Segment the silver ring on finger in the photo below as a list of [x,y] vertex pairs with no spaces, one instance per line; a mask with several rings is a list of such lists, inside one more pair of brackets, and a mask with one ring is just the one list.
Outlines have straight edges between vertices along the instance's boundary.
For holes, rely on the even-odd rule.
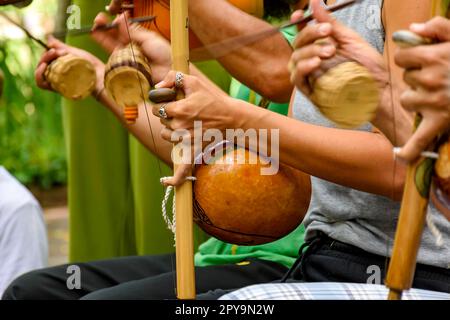
[[159,117],[163,119],[167,119],[166,120],[169,118],[166,111],[167,104],[163,104],[159,109]]
[[176,73],[175,82],[175,87],[178,89],[183,89],[184,85],[184,74],[180,72],[178,72]]

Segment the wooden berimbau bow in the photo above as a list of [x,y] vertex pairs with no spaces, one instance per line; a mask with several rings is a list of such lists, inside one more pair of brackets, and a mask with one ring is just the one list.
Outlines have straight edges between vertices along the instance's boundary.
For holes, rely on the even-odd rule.
[[[187,181],[183,184],[175,189],[176,199],[176,219],[177,223],[176,230],[176,257],[177,279],[177,297],[180,299],[195,299],[196,293],[195,282],[194,259],[193,226],[193,190],[191,181]],[[185,74],[189,74],[189,29],[188,0],[170,0],[171,27],[171,37],[173,69]],[[183,93],[180,90],[176,99],[184,99]],[[177,170],[176,164],[173,172]]]
[[[386,285],[389,289],[388,300],[400,300],[402,296],[403,291],[411,289],[413,283],[418,253],[420,246],[423,230],[426,223],[427,209],[429,201],[430,188],[433,171],[434,163],[433,159],[421,157],[421,158],[412,163],[408,166],[401,208],[395,237],[393,250],[386,280]],[[432,16],[445,14],[447,11],[446,1],[440,0],[432,0]],[[419,126],[421,119],[421,115],[416,115],[415,126],[414,131]],[[427,39],[423,39],[416,44],[424,44],[431,43]],[[402,41],[400,33],[393,37],[398,42]],[[434,150],[437,146],[430,146]]]
[[[195,299],[196,294],[195,283],[194,260],[193,221],[193,190],[191,181],[187,181],[182,185],[175,188],[176,199],[175,203],[176,237],[176,261],[177,295],[178,299],[186,300]],[[173,64],[172,69],[188,75],[189,72],[189,30],[188,7],[188,0],[170,0],[170,14],[172,57]],[[109,11],[116,14],[124,9],[131,10],[135,15],[139,15],[138,8],[133,1],[113,1]],[[145,7],[152,4],[148,1],[144,3],[141,3],[139,8],[145,12],[150,8]],[[183,91],[179,91],[177,95],[177,99],[184,99]],[[173,163],[181,163],[175,159]],[[178,168],[175,164],[174,171]],[[133,59],[136,59],[133,54]]]

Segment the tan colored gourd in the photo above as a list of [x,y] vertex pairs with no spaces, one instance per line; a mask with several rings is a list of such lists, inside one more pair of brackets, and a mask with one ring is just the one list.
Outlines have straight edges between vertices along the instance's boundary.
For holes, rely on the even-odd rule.
[[145,101],[148,93],[152,86],[151,71],[148,61],[140,49],[135,45],[130,45],[116,50],[111,56],[107,64],[105,72],[105,88],[108,93],[114,100],[117,104],[124,108],[124,116],[128,124],[134,124],[138,117],[138,105]]
[[435,164],[434,184],[432,188],[431,197],[435,205],[443,215],[447,217],[448,220],[450,220],[450,137],[447,136],[447,141],[439,147],[439,157]]
[[52,62],[47,68],[44,75],[46,79],[50,84],[51,88],[65,97],[74,100],[84,99],[92,93],[95,88],[97,78],[95,68],[89,61],[71,54],[62,56]]
[[343,58],[337,57],[323,63],[320,72],[313,76],[309,79],[312,89],[311,101],[315,104],[322,114],[335,123],[339,127],[348,129],[358,127],[372,120],[375,116],[379,103],[380,95],[377,83],[370,72],[362,65],[354,61],[350,61]]

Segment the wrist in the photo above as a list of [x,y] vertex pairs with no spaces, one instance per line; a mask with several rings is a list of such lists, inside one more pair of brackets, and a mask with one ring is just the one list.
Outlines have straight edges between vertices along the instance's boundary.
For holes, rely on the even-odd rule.
[[224,99],[227,99],[226,109],[228,110],[229,118],[227,129],[241,129],[246,130],[253,127],[252,122],[255,118],[259,118],[256,113],[259,111],[265,111],[265,110],[258,108],[253,105],[241,100],[232,98],[228,96]]
[[92,92],[92,96],[99,102],[105,90],[104,81],[105,69],[105,65],[102,63],[95,63],[94,65],[96,70],[97,82],[94,91]]
[[106,89],[105,88],[103,85],[101,88],[97,88],[93,91],[92,95],[97,101],[101,102],[103,98],[102,98],[104,94]]
[[371,123],[382,132],[393,144],[402,145],[407,141],[412,131],[413,116],[403,109],[399,102],[399,88],[389,83],[381,90],[380,97],[380,103],[375,117]]
[[392,123],[393,100],[392,91],[393,89],[391,84],[387,84],[380,89],[380,101],[377,110],[376,115],[372,122],[378,129],[382,125],[388,123]]

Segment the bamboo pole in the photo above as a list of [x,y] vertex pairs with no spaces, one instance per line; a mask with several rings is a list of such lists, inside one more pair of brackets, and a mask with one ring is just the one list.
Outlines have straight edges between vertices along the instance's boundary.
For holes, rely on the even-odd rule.
[[[403,291],[408,290],[412,287],[423,230],[426,222],[427,208],[429,200],[430,188],[434,165],[434,161],[430,159],[421,158],[408,165],[405,185],[393,249],[386,280],[386,285],[389,289],[388,300],[401,300]],[[432,43],[432,39],[427,39],[416,36],[411,36],[402,31],[393,36],[395,41],[399,46],[408,47],[419,45],[426,45]],[[436,15],[441,8],[441,1],[431,0],[432,11],[432,15]],[[414,131],[417,129],[421,121],[421,117],[418,113],[415,120]]]
[[[187,181],[175,190],[176,198],[176,253],[177,295],[178,299],[196,299],[195,287],[194,256],[193,231],[193,201],[192,182]],[[188,74],[189,70],[189,39],[188,0],[170,0],[171,29],[171,35],[173,66],[174,70]],[[184,99],[183,93],[179,92],[176,99]]]
[[417,256],[425,223],[427,212],[429,189],[429,183],[433,170],[428,167],[433,165],[431,160],[422,158],[413,163],[408,166],[405,186],[393,250],[386,281],[386,285],[389,289],[388,300],[400,300],[404,290],[409,290],[412,286],[415,272]]

